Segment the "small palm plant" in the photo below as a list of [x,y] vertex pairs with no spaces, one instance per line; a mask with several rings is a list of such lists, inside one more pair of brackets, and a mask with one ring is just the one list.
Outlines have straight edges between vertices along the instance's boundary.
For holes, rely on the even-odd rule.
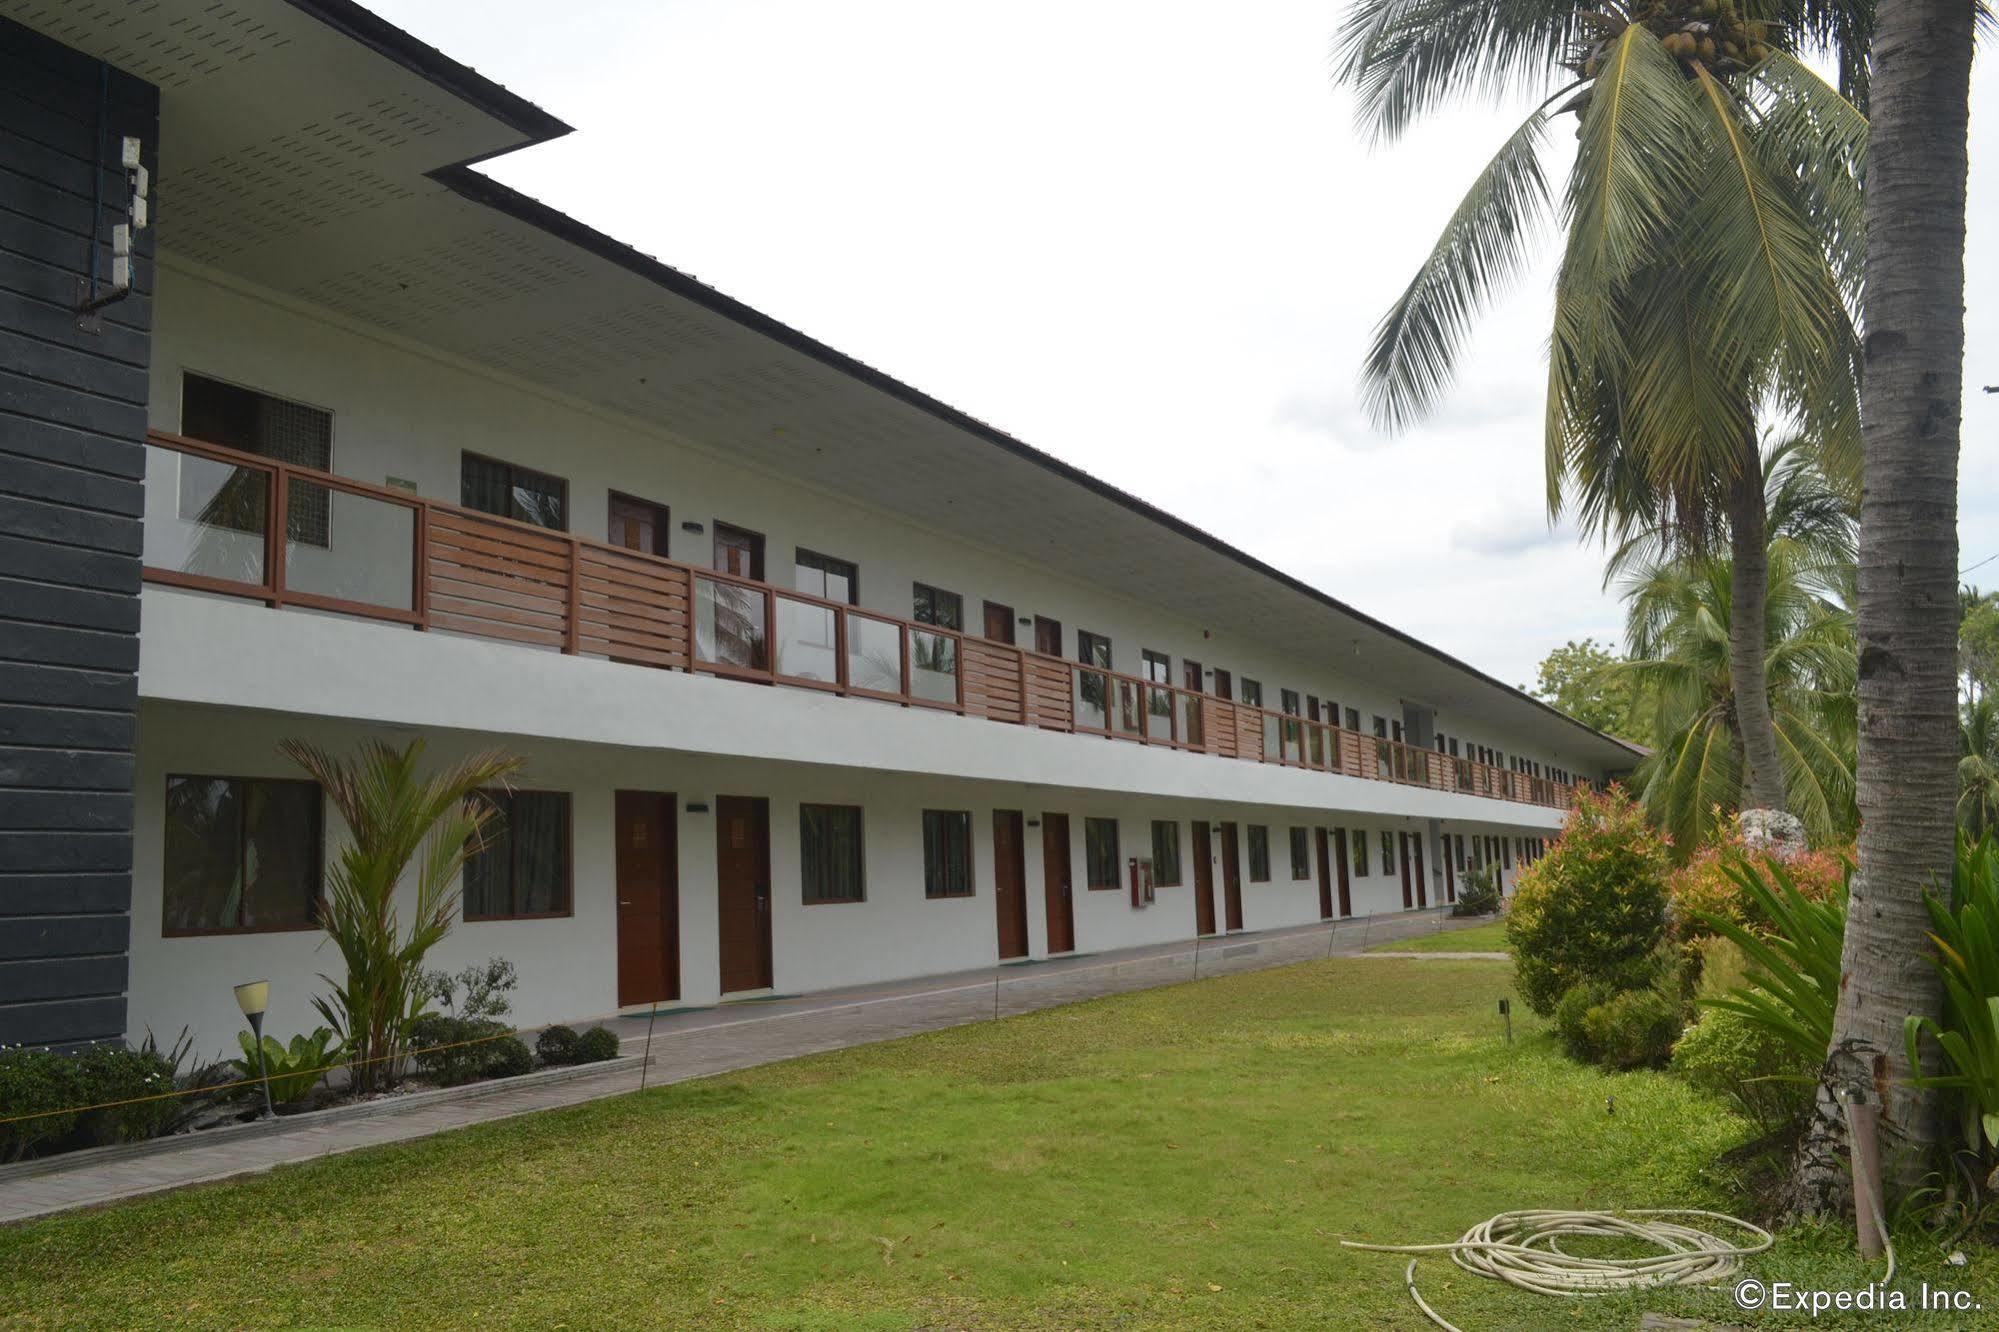
[[[504,782],[522,767],[522,760],[491,750],[426,777],[419,769],[425,745],[420,737],[401,749],[370,740],[352,757],[340,757],[300,740],[286,740],[278,748],[317,780],[346,823],[350,839],[328,870],[321,921],[346,963],[344,979],[322,975],[332,993],[314,1004],[346,1046],[356,1093],[367,1093],[392,1080],[411,1024],[422,1012],[430,993],[422,983],[424,957],[449,931],[458,912],[460,872],[492,811],[474,793]],[[396,893],[413,861],[417,862],[414,914],[406,931],[397,910]]]

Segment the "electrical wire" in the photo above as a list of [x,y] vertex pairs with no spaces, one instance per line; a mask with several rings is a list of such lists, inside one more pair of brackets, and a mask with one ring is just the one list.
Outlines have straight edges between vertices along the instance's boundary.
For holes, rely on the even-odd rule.
[[[1447,1253],[1463,1270],[1540,1294],[1576,1298],[1657,1287],[1703,1285],[1725,1281],[1740,1272],[1742,1259],[1769,1250],[1775,1236],[1758,1226],[1729,1215],[1696,1209],[1638,1209],[1615,1211],[1524,1210],[1502,1213],[1472,1227],[1455,1243],[1398,1245],[1341,1240],[1343,1248],[1411,1254],[1403,1279],[1411,1299],[1430,1321],[1447,1332],[1462,1332],[1425,1302],[1414,1283],[1417,1261],[1422,1254]],[[1653,1245],[1660,1252],[1640,1257],[1590,1258],[1564,1252],[1559,1243],[1565,1237],[1607,1237]],[[1667,1218],[1704,1219],[1723,1222],[1755,1238],[1751,1244],[1732,1243],[1706,1229]]]

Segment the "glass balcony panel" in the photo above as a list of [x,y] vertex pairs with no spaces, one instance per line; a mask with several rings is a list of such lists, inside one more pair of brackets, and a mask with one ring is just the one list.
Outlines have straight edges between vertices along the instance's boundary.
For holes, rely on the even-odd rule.
[[1097,730],[1109,730],[1109,707],[1110,677],[1102,671],[1079,667],[1074,674],[1076,698],[1075,711],[1075,724],[1078,729]]
[[1269,761],[1279,761],[1283,756],[1280,720],[1271,714],[1263,714],[1261,718],[1262,728],[1262,753]]
[[265,582],[265,546],[272,474],[151,444],[147,447],[142,562],[150,567],[259,586]]
[[1147,718],[1147,736],[1156,741],[1171,741],[1174,737],[1174,694],[1167,686],[1148,687],[1146,694]]
[[901,629],[898,625],[849,612],[847,618],[847,662],[849,687],[899,695],[903,694]]
[[412,611],[417,511],[414,507],[322,485],[293,476],[288,482],[285,589],[402,611]]
[[779,594],[776,604],[776,652],[777,674],[795,679],[831,683],[838,680],[837,612],[829,607],[798,601]]
[[765,591],[698,575],[694,576],[696,659],[703,662],[752,670],[763,670],[768,668],[768,646],[765,633],[766,595]]
[[1138,685],[1133,680],[1113,679],[1112,685],[1116,698],[1115,728],[1118,734],[1135,738],[1143,736],[1143,722],[1140,712]]
[[957,639],[949,635],[914,629],[910,632],[910,651],[911,697],[955,705],[958,696],[957,681],[959,667]]

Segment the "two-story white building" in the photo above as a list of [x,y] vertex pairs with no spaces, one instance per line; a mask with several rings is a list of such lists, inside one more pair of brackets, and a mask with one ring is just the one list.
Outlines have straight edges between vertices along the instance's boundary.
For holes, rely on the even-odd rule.
[[[309,1001],[338,960],[314,922],[323,864],[344,834],[321,792],[276,750],[289,737],[336,748],[425,737],[432,762],[495,748],[527,760],[465,876],[461,919],[432,961],[450,967],[503,955],[519,969],[516,1017],[529,1023],[825,987],[1451,901],[1466,868],[1496,863],[1507,878],[1560,828],[1572,785],[1628,770],[1634,750],[1142,502],[481,175],[469,164],[567,132],[557,120],[344,0],[60,4],[0,0],[0,667],[0,1041],[64,1042],[192,1027],[206,1048],[236,1028],[231,983],[269,975],[275,1033],[314,1026]],[[148,226],[128,232],[133,282],[121,293],[116,250],[143,184]]]

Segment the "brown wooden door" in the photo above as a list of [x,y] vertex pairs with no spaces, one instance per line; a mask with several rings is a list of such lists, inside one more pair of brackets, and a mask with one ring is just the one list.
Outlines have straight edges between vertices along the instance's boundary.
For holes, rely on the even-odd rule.
[[1342,918],[1352,916],[1350,888],[1350,852],[1347,829],[1337,827],[1333,832],[1333,848],[1336,864],[1339,914]]
[[614,492],[609,496],[608,537],[610,544],[665,557],[668,553],[669,511],[666,507]]
[[1447,900],[1453,902],[1457,901],[1456,881],[1457,873],[1455,859],[1451,852],[1452,843],[1450,833],[1440,834],[1440,848]]
[[1243,929],[1243,912],[1237,830],[1236,824],[1224,822],[1221,826],[1221,854],[1223,862],[1224,899],[1226,928],[1233,931]]
[[1043,813],[1044,889],[1048,950],[1051,954],[1074,951],[1075,946],[1072,894],[1072,859],[1068,815]]
[[984,604],[984,635],[988,640],[1010,644],[1015,644],[1015,615],[1011,607],[987,601]]
[[1213,686],[1213,692],[1216,697],[1225,700],[1233,700],[1233,684],[1231,672],[1218,668],[1214,671]]
[[672,794],[622,790],[615,792],[618,971],[618,1005],[623,1006],[677,999],[680,995],[678,919],[676,799]]
[[719,796],[715,799],[718,851],[718,916],[721,992],[765,989],[773,985],[770,909],[769,803],[763,798]]
[[1019,811],[995,810],[993,818],[998,955],[1003,960],[1024,957],[1028,954],[1027,906],[1025,899],[1023,814]]
[[1059,657],[1063,655],[1063,636],[1061,622],[1042,616],[1035,616],[1035,650],[1042,654]]
[[1404,909],[1410,909],[1414,904],[1412,896],[1410,858],[1408,854],[1408,833],[1397,833],[1397,846],[1402,893],[1402,904]]
[[1422,833],[1410,833],[1407,859],[1413,859],[1412,875],[1416,888],[1416,902],[1419,907],[1427,905],[1427,886],[1425,872]]
[[1205,820],[1196,820],[1192,825],[1192,839],[1191,850],[1194,879],[1197,932],[1202,935],[1214,935],[1216,918],[1213,883],[1212,847],[1209,826]]
[[1333,917],[1332,877],[1327,830],[1321,827],[1314,830],[1318,885],[1318,896],[1321,919],[1329,919]]

